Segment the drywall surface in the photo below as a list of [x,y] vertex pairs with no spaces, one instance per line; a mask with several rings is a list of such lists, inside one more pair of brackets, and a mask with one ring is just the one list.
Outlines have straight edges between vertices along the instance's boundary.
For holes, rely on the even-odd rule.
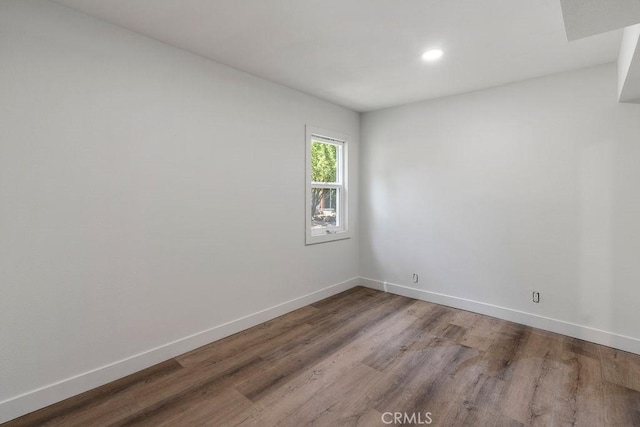
[[[361,129],[361,275],[375,286],[397,285],[413,289],[411,295],[431,295],[435,301],[446,301],[464,308],[485,306],[485,312],[500,316],[509,310],[519,322],[527,312],[547,325],[552,319],[572,328],[556,328],[569,334],[577,326],[610,333],[612,345],[625,338],[627,348],[639,352],[640,298],[640,190],[640,105],[617,104],[615,63],[602,66],[542,78],[472,93],[363,114]],[[540,291],[540,304],[532,303],[533,290]],[[418,283],[412,283],[413,272],[418,273]]]
[[640,23],[636,25],[624,28],[623,35],[617,64],[618,68],[618,93],[620,102],[629,102],[640,103]]
[[[110,365],[111,372],[104,380],[130,372],[118,371],[117,362],[257,312],[358,277],[357,201],[359,114],[254,77],[88,17],[49,1],[11,0],[0,2],[0,326],[0,403],[0,414],[6,419],[45,401],[36,399],[16,409],[14,399],[57,382],[76,381],[70,392],[96,385],[94,380],[82,384],[84,374]],[[305,124],[331,129],[350,135],[350,211],[354,238],[305,247]]]

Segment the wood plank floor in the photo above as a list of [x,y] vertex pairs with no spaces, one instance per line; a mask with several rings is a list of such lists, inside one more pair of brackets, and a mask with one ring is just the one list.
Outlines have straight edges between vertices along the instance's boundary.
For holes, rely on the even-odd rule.
[[301,426],[384,425],[382,415],[387,412],[407,413],[438,426],[570,426],[640,426],[640,356],[481,315],[358,287],[193,351],[133,375],[9,422],[6,426],[50,425],[55,426],[171,426],[194,425],[227,426]]

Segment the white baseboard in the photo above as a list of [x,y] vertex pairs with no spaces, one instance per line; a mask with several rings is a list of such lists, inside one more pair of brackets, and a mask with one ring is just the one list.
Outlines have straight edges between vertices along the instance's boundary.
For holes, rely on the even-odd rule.
[[359,278],[352,278],[348,280],[254,313],[208,329],[132,356],[95,369],[11,398],[0,402],[0,423],[5,422],[126,376],[204,345],[218,340],[254,326],[315,302],[357,286],[359,282]]
[[386,291],[385,284],[385,282],[381,282],[373,279],[363,278],[365,277],[360,277],[359,285],[376,290],[383,291],[387,292]]
[[428,291],[411,287],[361,277],[359,284],[366,287],[412,298],[448,306],[498,318],[581,339],[636,354],[640,354],[640,339],[614,333],[586,326],[508,308],[463,298]]

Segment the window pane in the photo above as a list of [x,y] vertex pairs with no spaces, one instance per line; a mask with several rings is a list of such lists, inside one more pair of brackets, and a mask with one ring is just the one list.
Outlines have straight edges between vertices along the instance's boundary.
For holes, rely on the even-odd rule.
[[312,182],[335,183],[338,179],[338,159],[339,151],[337,145],[313,141],[311,149],[312,165]]
[[329,227],[334,227],[340,225],[338,220],[339,216],[339,190],[337,189],[312,188],[312,199],[311,216],[312,230],[316,230]]

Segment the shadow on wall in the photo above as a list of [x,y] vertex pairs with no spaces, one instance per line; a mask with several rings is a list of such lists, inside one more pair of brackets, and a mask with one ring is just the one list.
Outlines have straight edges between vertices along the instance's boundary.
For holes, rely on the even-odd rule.
[[612,297],[613,283],[612,260],[613,251],[612,240],[612,214],[613,160],[613,144],[610,140],[599,144],[591,145],[582,150],[580,162],[580,241],[580,271],[578,295],[579,301],[578,314],[582,320],[582,324],[597,325],[606,330],[613,330],[613,304]]

